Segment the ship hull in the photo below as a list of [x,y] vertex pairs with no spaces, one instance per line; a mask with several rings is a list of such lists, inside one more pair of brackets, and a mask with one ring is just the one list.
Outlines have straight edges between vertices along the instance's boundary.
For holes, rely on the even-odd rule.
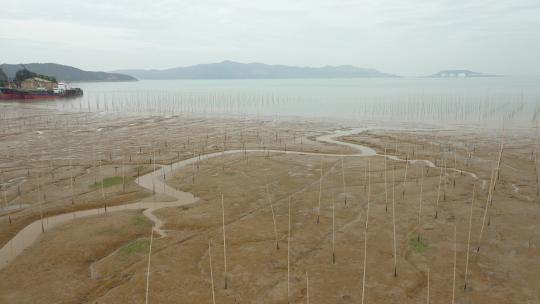
[[55,93],[51,91],[25,91],[16,89],[6,88],[0,88],[0,101],[25,101],[42,100],[46,100],[64,98],[71,98],[78,97],[83,95],[82,89],[69,89],[62,93]]

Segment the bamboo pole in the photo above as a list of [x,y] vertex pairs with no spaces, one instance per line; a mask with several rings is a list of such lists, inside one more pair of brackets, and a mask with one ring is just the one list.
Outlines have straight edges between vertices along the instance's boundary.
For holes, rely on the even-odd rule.
[[123,156],[122,159],[122,189],[123,193],[125,193],[125,189],[126,185],[125,180],[125,162]]
[[277,229],[275,217],[275,214],[272,202],[268,188],[268,184],[266,184],[266,188],[267,196],[271,209],[273,222],[275,238],[276,246],[276,250],[279,250],[279,246]]
[[408,154],[407,152],[406,160],[405,173],[404,175],[403,186],[402,199],[404,199],[406,187],[406,182],[408,170],[409,162],[408,158]]
[[[500,169],[501,162],[504,146],[504,133],[502,137],[501,139],[500,148],[497,165],[497,176],[496,181],[500,180],[499,179]],[[502,131],[504,132],[504,130]]]
[[321,203],[322,189],[323,170],[323,163],[321,159],[320,179],[319,186],[318,207],[317,213],[318,211],[316,223],[319,224],[320,222]]
[[473,184],[473,191],[470,209],[469,223],[468,232],[467,251],[466,254],[466,262],[464,278],[465,283],[464,284],[464,290],[468,289],[467,288],[468,265],[469,261],[470,243],[471,236],[472,222],[473,209],[475,197],[475,190],[476,186],[477,185]]
[[[370,179],[371,174],[369,174],[368,177],[368,188],[367,201],[366,220],[364,236],[364,250],[363,271],[362,296],[362,304],[364,303],[365,295],[366,272],[367,260],[367,245],[368,229],[369,219],[370,203],[371,181],[371,177]],[[368,171],[370,171],[370,163],[368,160]]]
[[[40,217],[42,232],[43,234],[45,231],[43,217],[43,202],[42,193],[40,193],[41,188],[40,186],[41,182],[42,181],[38,182],[38,195],[39,199],[40,213]],[[41,176],[40,177],[41,179]]]
[[429,304],[430,302],[430,270],[428,266],[427,275],[427,299],[426,303]]
[[454,228],[454,263],[453,278],[452,297],[452,302],[450,303],[454,304],[455,302],[455,292],[456,280],[456,276],[457,256],[457,226],[455,223]]
[[2,172],[2,177],[1,184],[2,182],[3,194],[4,208],[6,211],[8,207],[7,192],[7,183],[4,183],[4,172]]
[[74,200],[73,183],[73,179],[72,164],[72,160],[71,157],[69,162],[70,172],[70,183],[71,201],[72,206],[74,204]]
[[385,146],[384,151],[384,174],[385,192],[385,212],[388,212],[388,198],[387,179],[387,150]]
[[395,213],[395,166],[394,166],[392,174],[393,175],[392,184],[392,212],[393,232],[393,237],[394,257],[394,277],[397,277],[397,257],[396,238],[396,234]]
[[335,264],[336,262],[335,249],[335,202],[333,197],[332,202],[332,264],[336,265]]
[[497,171],[493,168],[490,180],[490,184],[486,201],[482,223],[481,229],[479,235],[478,243],[477,252],[478,253],[480,249],[481,239],[482,241],[483,231],[485,226],[485,222],[487,215],[489,207],[489,203],[491,199],[492,192],[492,188],[496,177],[495,172]]
[[212,303],[215,304],[215,291],[213,275],[212,261],[211,254],[211,240],[209,240],[208,245],[209,258],[210,274],[211,285],[212,299]]
[[226,241],[225,222],[225,216],[224,199],[223,192],[221,195],[222,215],[222,220],[223,240],[223,244],[224,250],[223,248],[224,264],[224,289],[227,289],[228,285],[227,274],[227,264],[226,245]]
[[422,171],[421,175],[420,194],[419,206],[418,219],[418,239],[417,237],[418,243],[420,240],[421,215],[422,209],[423,193],[424,175],[424,170],[422,166],[421,171]]
[[309,293],[309,278],[308,271],[306,271],[306,292],[307,304],[311,303],[310,302]]
[[341,161],[342,174],[343,188],[344,202],[345,206],[347,205],[347,201],[346,186],[345,178],[344,167],[343,158],[342,156]]
[[153,241],[154,227],[152,227],[151,230],[151,235],[149,248],[148,263],[147,268],[146,287],[146,298],[145,303],[148,304],[149,292],[149,287],[150,273],[151,259],[152,245]]
[[[496,184],[499,179],[500,175],[500,168],[503,151],[504,145],[504,138],[505,137],[501,138],[500,150],[499,153],[497,165],[497,172],[496,177],[493,184],[493,188],[492,193],[495,189]],[[492,204],[493,198],[493,192],[492,195],[490,199],[490,204]]]
[[447,162],[446,157],[443,158],[444,170],[444,180],[443,185],[444,183],[443,196],[443,201],[446,201],[446,192],[448,185],[448,179],[447,166]]
[[438,186],[437,197],[435,209],[435,213],[434,218],[437,219],[438,217],[438,209],[440,198],[441,183],[442,179],[443,168],[441,165],[439,181]]
[[100,157],[99,164],[99,173],[101,181],[101,190],[102,198],[104,205],[104,210],[106,214],[107,212],[107,204],[105,199],[104,186],[104,181],[102,169],[102,162]]
[[288,241],[287,248],[287,302],[290,303],[290,251],[291,231],[291,199],[289,196],[288,209],[288,234],[287,243]]
[[152,174],[153,192],[153,199],[155,203],[156,190],[155,192],[155,184],[154,180],[156,171],[156,165],[155,152],[154,150],[152,151],[153,155],[153,170]]

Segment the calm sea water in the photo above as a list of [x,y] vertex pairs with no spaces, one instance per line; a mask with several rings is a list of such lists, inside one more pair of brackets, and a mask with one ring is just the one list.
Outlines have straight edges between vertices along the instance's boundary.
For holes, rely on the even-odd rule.
[[84,89],[84,97],[76,100],[57,101],[56,105],[60,110],[73,111],[89,111],[167,115],[190,113],[206,115],[227,115],[281,117],[293,117],[342,120],[368,120],[402,122],[444,123],[470,125],[501,126],[531,127],[537,124],[540,108],[540,77],[496,77],[492,78],[466,78],[444,79],[429,78],[355,79],[273,79],[251,80],[146,80],[135,82],[107,83],[75,83],[71,85]]

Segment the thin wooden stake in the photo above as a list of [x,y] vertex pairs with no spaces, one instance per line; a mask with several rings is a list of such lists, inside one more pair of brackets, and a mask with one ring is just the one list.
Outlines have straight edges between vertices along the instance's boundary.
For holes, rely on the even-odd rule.
[[486,206],[485,204],[484,212],[481,229],[479,235],[478,243],[477,252],[478,253],[480,249],[481,239],[482,241],[483,232],[485,225],[485,223],[489,207],[489,201],[490,203],[492,193],[493,185],[495,182],[496,176],[495,172],[497,171],[493,168],[490,180],[490,184],[488,194],[486,201]]
[[73,183],[73,179],[72,164],[72,160],[71,157],[69,162],[70,172],[70,183],[71,201],[72,206],[74,204],[74,200]]
[[409,161],[408,160],[408,155],[407,153],[406,161],[405,172],[404,176],[403,187],[402,198],[404,199],[406,186],[406,182],[408,170]]
[[277,229],[275,217],[275,214],[272,202],[268,188],[268,183],[266,186],[267,197],[271,208],[273,222],[275,238],[276,246],[276,250],[279,250],[279,246]]
[[418,241],[420,241],[420,237],[421,221],[421,213],[422,209],[423,193],[424,175],[424,170],[422,167],[421,171],[422,171],[421,177],[420,192],[419,208],[418,219]]
[[430,270],[428,266],[427,275],[427,302],[425,303],[429,304],[430,302]]
[[341,161],[342,174],[343,188],[344,201],[345,207],[347,204],[346,185],[345,180],[344,166],[343,162],[343,158],[342,156]]
[[439,181],[438,186],[437,197],[435,209],[435,213],[434,218],[437,219],[438,217],[438,208],[440,197],[441,183],[442,179],[443,167],[441,166]]
[[210,271],[211,284],[212,298],[212,303],[215,304],[215,291],[213,275],[212,261],[211,254],[211,242],[209,239],[208,246],[209,257]]
[[311,303],[310,302],[309,293],[309,278],[308,271],[306,271],[306,292],[307,304]]
[[456,276],[457,256],[457,227],[455,223],[454,228],[454,265],[453,278],[452,297],[452,302],[450,303],[454,304],[455,302],[455,294]]
[[[367,262],[367,246],[368,230],[369,218],[370,202],[371,182],[370,184],[371,177],[370,179],[371,174],[369,174],[368,177],[368,188],[367,201],[366,220],[364,236],[364,250],[363,271],[362,296],[362,300],[361,303],[364,304],[365,294],[366,272]],[[368,171],[370,171],[370,163],[368,160]]]
[[290,303],[290,251],[291,231],[291,199],[289,196],[288,209],[288,236],[287,243],[288,241],[287,248],[287,302]]
[[465,280],[464,286],[464,290],[468,289],[467,288],[468,265],[469,261],[470,243],[471,236],[472,222],[473,209],[475,197],[475,189],[476,185],[474,183],[473,187],[473,191],[471,203],[469,220],[467,248],[466,257],[466,262],[465,271],[464,278],[465,276],[464,282]]
[[387,179],[387,151],[385,146],[384,153],[385,153],[384,158],[384,173],[385,191],[385,212],[388,212],[388,198]]
[[393,175],[392,186],[392,212],[393,230],[394,260],[394,277],[397,277],[397,256],[396,239],[396,235],[395,214],[395,166],[394,166],[392,174]]
[[322,188],[323,170],[323,163],[321,159],[320,179],[320,181],[319,185],[320,185],[319,189],[318,206],[318,210],[317,219],[316,223],[319,224],[320,220],[321,204]]
[[153,241],[154,227],[152,227],[151,230],[151,236],[149,248],[148,262],[147,269],[146,288],[146,298],[145,303],[148,304],[149,291],[149,287],[150,273],[151,259],[152,245]]
[[335,249],[335,206],[334,197],[332,200],[332,264],[335,264],[336,262]]
[[224,259],[224,289],[228,289],[227,270],[227,263],[226,246],[226,242],[225,223],[225,218],[224,201],[224,197],[222,193],[221,196],[222,214],[222,218],[223,238],[223,243],[224,249],[223,253]]

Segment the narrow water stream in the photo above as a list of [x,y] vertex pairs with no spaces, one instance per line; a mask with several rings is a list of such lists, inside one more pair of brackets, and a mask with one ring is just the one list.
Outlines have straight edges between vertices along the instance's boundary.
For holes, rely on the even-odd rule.
[[[163,176],[170,177],[174,171],[202,160],[231,154],[260,152],[303,155],[348,157],[385,156],[378,154],[371,148],[357,144],[339,141],[339,137],[361,133],[369,129],[363,128],[356,128],[348,130],[342,130],[329,134],[320,136],[315,139],[320,142],[345,146],[352,148],[358,152],[354,154],[336,154],[309,152],[274,150],[231,150],[203,155],[180,161],[170,165],[163,165],[160,169],[139,177],[136,181],[139,185],[158,194],[165,195],[174,199],[167,202],[155,202],[144,199],[136,203],[108,207],[107,212],[144,209],[143,214],[153,222],[155,231],[163,237],[167,234],[161,229],[163,222],[152,213],[156,210],[169,207],[176,207],[195,203],[198,199],[191,193],[176,190],[165,183]],[[46,231],[59,225],[75,219],[94,215],[105,214],[105,208],[98,208],[81,211],[77,211],[49,217],[33,222],[20,231],[0,249],[0,270],[5,267],[26,249],[30,246]],[[411,163],[423,162],[430,167],[436,167],[430,160],[407,160]],[[404,161],[396,156],[386,155],[391,160]],[[477,179],[475,173],[464,172]]]

